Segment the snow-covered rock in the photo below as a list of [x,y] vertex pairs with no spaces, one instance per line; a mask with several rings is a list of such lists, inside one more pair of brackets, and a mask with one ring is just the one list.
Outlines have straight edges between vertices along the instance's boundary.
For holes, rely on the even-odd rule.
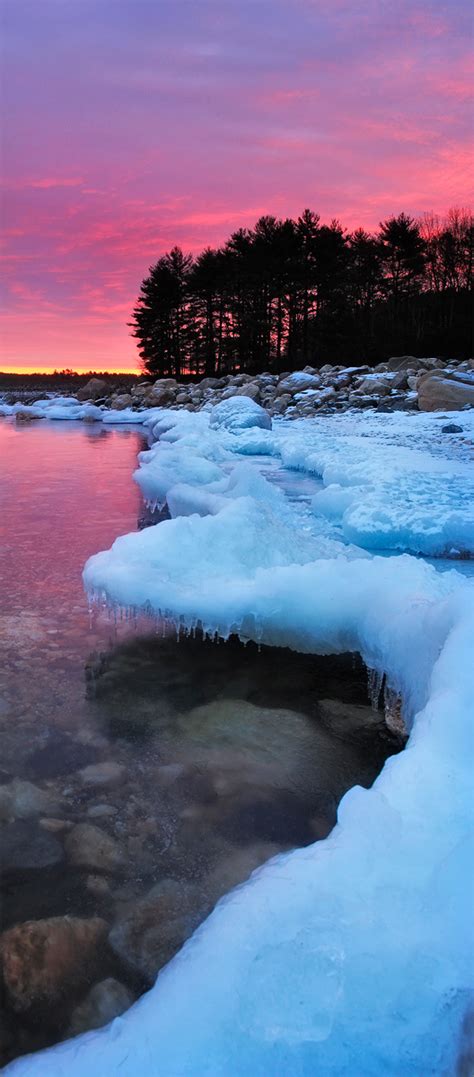
[[213,408],[210,420],[210,426],[214,429],[223,428],[231,433],[238,433],[242,430],[254,427],[265,429],[271,429],[271,419],[267,412],[253,400],[247,396],[236,396],[227,400],[223,400]]

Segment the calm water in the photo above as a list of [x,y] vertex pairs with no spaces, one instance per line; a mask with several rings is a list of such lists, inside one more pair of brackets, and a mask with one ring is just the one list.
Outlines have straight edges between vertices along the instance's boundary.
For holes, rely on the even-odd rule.
[[2,866],[2,928],[6,931],[26,922],[53,917],[101,917],[101,940],[88,964],[84,948],[74,956],[75,967],[64,966],[64,983],[44,987],[42,963],[22,997],[9,981],[0,1032],[5,1060],[108,1020],[150,985],[158,971],[224,893],[274,853],[324,837],[333,826],[339,797],[354,783],[370,785],[388,754],[400,746],[378,736],[341,738],[341,716],[370,722],[365,670],[356,658],[321,659],[248,646],[166,638],[147,622],[134,627],[98,613],[91,624],[80,576],[87,556],[110,545],[116,536],[141,526],[146,514],[132,477],[137,453],[144,445],[141,432],[67,423],[35,423],[22,427],[0,419],[0,724],[2,743],[0,782],[0,858]]

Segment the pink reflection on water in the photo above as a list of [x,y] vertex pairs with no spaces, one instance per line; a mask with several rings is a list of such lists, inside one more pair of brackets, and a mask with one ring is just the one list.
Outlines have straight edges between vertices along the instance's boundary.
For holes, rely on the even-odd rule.
[[117,535],[136,529],[141,496],[132,479],[137,453],[145,445],[141,433],[135,430],[111,430],[99,425],[39,422],[20,427],[9,421],[0,420],[0,607],[4,613],[28,609],[52,613],[66,602],[87,609],[87,601],[83,593],[81,575],[84,562],[92,554],[111,545]]

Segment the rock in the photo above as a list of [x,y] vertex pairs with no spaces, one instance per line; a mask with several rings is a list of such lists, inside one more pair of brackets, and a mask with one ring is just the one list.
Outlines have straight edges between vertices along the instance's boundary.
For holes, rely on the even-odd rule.
[[164,764],[158,767],[156,773],[156,780],[158,784],[165,788],[168,788],[173,785],[180,777],[186,773],[186,766],[181,763]]
[[112,407],[117,410],[123,410],[132,406],[134,402],[134,399],[131,394],[124,393],[126,394],[120,394],[113,398],[112,399]]
[[408,377],[405,371],[401,370],[403,371],[395,372],[395,376],[390,378],[390,388],[393,390],[406,390],[408,387]]
[[91,378],[76,394],[78,401],[83,401],[90,400],[95,401],[107,395],[110,389],[110,387],[105,380],[96,378]]
[[255,382],[251,382],[237,389],[235,396],[240,396],[247,397],[259,403],[260,403],[260,390],[259,385]]
[[54,818],[44,818],[39,820],[39,826],[44,830],[52,834],[61,833],[72,828],[73,824],[70,820]]
[[27,760],[28,770],[33,776],[45,779],[54,778],[60,775],[70,774],[87,765],[97,758],[97,750],[91,745],[83,744],[57,730],[52,729],[44,746],[36,749],[30,754]]
[[248,879],[255,870],[270,859],[283,851],[282,846],[269,842],[259,842],[240,849],[234,849],[224,858],[220,861],[207,877],[203,885],[210,902],[214,904],[225,894]]
[[275,414],[281,414],[285,412],[288,406],[292,402],[292,398],[290,394],[285,393],[278,397],[273,403],[272,408],[272,412]]
[[175,402],[176,392],[172,389],[165,388],[161,389],[154,389],[145,399],[146,407],[162,407]]
[[393,371],[408,370],[417,371],[421,369],[427,369],[434,366],[437,360],[433,359],[420,359],[415,356],[402,356],[392,357],[388,360],[387,367],[389,371]]
[[441,428],[441,432],[447,434],[455,434],[463,432],[463,428],[453,423],[445,425]]
[[224,388],[226,383],[226,379],[222,378],[206,377],[199,382],[199,387],[202,391],[206,391],[209,389],[213,389]]
[[22,423],[26,423],[38,420],[43,417],[39,415],[25,410],[18,410],[15,414],[15,418],[16,422]]
[[321,378],[317,375],[300,372],[296,372],[284,377],[279,382],[276,391],[277,397],[284,393],[288,393],[292,394],[301,392],[307,389],[318,389],[321,385]]
[[67,1033],[68,1038],[93,1029],[100,1028],[125,1012],[135,1002],[135,997],[126,986],[115,979],[111,977],[95,984],[79,1005],[74,1009]]
[[170,960],[204,916],[202,893],[194,884],[167,878],[154,886],[145,897],[136,902],[114,925],[109,935],[109,944],[120,959],[134,971],[147,978],[152,983],[159,969]]
[[378,378],[372,378],[370,376],[362,380],[358,387],[359,392],[372,395],[385,396],[389,394],[391,389],[391,381],[382,377]]
[[384,713],[375,709],[368,705],[365,706],[347,703],[332,699],[323,699],[318,701],[318,713],[320,718],[333,735],[349,741],[374,743],[374,738],[378,736],[385,740],[402,742],[387,726]]
[[177,391],[179,387],[178,384],[174,378],[159,378],[154,382],[153,387],[153,392],[159,392],[165,390],[170,390]]
[[17,821],[0,827],[0,864],[3,877],[13,876],[53,868],[62,862],[64,855],[62,846],[54,836],[39,828],[36,822],[28,821]]
[[64,1001],[65,994],[74,994],[80,984],[86,981],[97,963],[97,947],[106,936],[107,926],[105,921],[97,917],[86,919],[70,916],[62,916],[19,924],[0,935],[0,953],[5,987],[9,1001],[13,1009],[18,1012],[29,1010],[39,1003],[47,1002],[51,1004]]
[[110,885],[108,880],[102,876],[92,874],[87,876],[86,885],[87,890],[96,897],[104,897],[110,893]]
[[91,824],[81,823],[74,827],[65,840],[65,849],[69,862],[75,867],[87,869],[93,871],[115,874],[121,867],[123,862],[122,854],[117,842],[101,829]]
[[456,373],[448,374],[435,371],[427,373],[418,380],[418,405],[420,410],[429,412],[437,410],[458,410],[467,405],[474,407],[474,376],[469,373]]
[[118,811],[117,807],[103,803],[90,806],[87,811],[88,818],[99,818],[112,817],[116,815]]
[[106,761],[104,762],[90,765],[79,771],[78,776],[85,785],[96,788],[101,788],[112,787],[120,784],[125,775],[125,766],[112,761]]
[[0,821],[12,819],[24,819],[44,813],[52,813],[57,809],[57,805],[51,793],[41,789],[29,781],[19,779],[15,779],[5,785],[0,786]]
[[230,399],[223,400],[211,409],[210,428],[223,428],[232,433],[238,433],[245,429],[252,428],[271,429],[271,417],[266,411],[250,398],[242,396],[237,396]]
[[132,387],[130,391],[132,396],[139,400],[145,396],[153,387],[151,381],[142,381]]

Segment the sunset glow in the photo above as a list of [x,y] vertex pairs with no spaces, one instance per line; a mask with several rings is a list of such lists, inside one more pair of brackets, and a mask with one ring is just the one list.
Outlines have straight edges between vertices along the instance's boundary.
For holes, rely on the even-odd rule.
[[178,0],[67,0],[3,0],[4,154],[3,212],[5,297],[0,368],[6,370],[137,369],[136,347],[127,327],[143,274],[175,242],[192,252],[220,242],[236,227],[253,224],[259,214],[296,215],[307,205],[329,220],[336,215],[345,226],[375,227],[384,216],[402,211],[415,215],[470,203],[469,11],[463,0],[400,0],[396,5],[374,0],[361,5],[351,0],[201,0],[200,4]]

